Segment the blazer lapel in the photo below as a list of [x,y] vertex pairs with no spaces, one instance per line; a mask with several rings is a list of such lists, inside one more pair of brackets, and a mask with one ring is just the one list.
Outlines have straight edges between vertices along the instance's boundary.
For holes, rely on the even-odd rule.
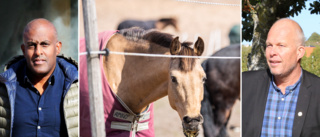
[[[303,125],[304,125],[304,121],[307,113],[310,100],[312,93],[311,91],[308,91],[308,89],[311,85],[311,82],[306,75],[309,75],[303,71],[303,77],[298,97],[298,101],[297,101],[295,114],[293,126],[292,133],[293,137],[299,137],[301,133]],[[299,116],[298,113],[303,114]]]
[[263,121],[263,120],[265,109],[268,94],[270,83],[270,77],[269,70],[267,70],[266,73],[263,73],[261,82],[257,82],[257,87],[261,87],[260,88],[256,88],[258,93],[259,93],[257,98],[254,110],[254,121],[256,121],[255,125],[256,129],[254,132],[254,137],[260,137]]

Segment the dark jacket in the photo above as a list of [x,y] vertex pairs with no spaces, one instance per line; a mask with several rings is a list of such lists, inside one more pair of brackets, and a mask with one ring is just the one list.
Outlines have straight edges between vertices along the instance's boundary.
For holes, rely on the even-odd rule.
[[[261,70],[259,71],[244,72],[242,75],[242,137],[260,137],[262,126],[265,108],[267,99],[271,76],[272,76],[269,70]],[[304,70],[303,71],[302,81],[301,85],[298,98],[295,115],[292,132],[292,137],[320,137],[320,78]],[[298,112],[302,112],[302,116],[298,116]]]
[[[12,130],[14,118],[14,105],[16,93],[17,76],[16,75],[17,73],[22,71],[26,64],[26,61],[23,56],[18,56],[8,63],[7,70],[0,74],[0,137],[12,137]],[[78,70],[76,62],[66,58],[62,57],[57,57],[58,66],[55,67],[60,67],[63,72],[65,76],[64,87],[64,97],[63,102],[64,112],[64,116],[68,133],[68,135],[73,137],[78,135],[78,93]]]

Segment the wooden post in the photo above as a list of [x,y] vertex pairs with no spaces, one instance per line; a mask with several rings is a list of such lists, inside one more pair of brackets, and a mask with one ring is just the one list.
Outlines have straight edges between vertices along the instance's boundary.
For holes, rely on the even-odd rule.
[[104,137],[106,136],[105,131],[104,114],[102,93],[101,78],[100,68],[99,61],[99,55],[95,54],[94,55],[90,54],[89,55],[89,51],[98,51],[99,49],[97,27],[96,19],[97,21],[96,14],[95,1],[93,0],[82,0],[84,25],[86,44],[86,49],[88,53],[87,56],[87,64],[89,92],[90,108],[90,113],[91,127],[92,137]]

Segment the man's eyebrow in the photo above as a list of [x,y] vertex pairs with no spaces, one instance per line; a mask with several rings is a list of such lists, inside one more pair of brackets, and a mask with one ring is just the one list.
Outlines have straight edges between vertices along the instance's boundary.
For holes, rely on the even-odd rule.
[[26,42],[28,44],[34,44],[38,42],[36,41],[31,40]]

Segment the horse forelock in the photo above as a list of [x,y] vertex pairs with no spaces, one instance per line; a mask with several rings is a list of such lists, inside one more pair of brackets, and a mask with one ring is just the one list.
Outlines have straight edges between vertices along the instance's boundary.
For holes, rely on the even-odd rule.
[[[179,65],[179,69],[183,71],[192,71],[195,65],[196,59],[194,58],[180,58]],[[181,49],[181,50],[178,55],[192,56],[196,56],[196,55],[193,49],[188,46],[184,46],[184,44],[182,44]],[[185,44],[189,45],[191,43],[185,43]]]

